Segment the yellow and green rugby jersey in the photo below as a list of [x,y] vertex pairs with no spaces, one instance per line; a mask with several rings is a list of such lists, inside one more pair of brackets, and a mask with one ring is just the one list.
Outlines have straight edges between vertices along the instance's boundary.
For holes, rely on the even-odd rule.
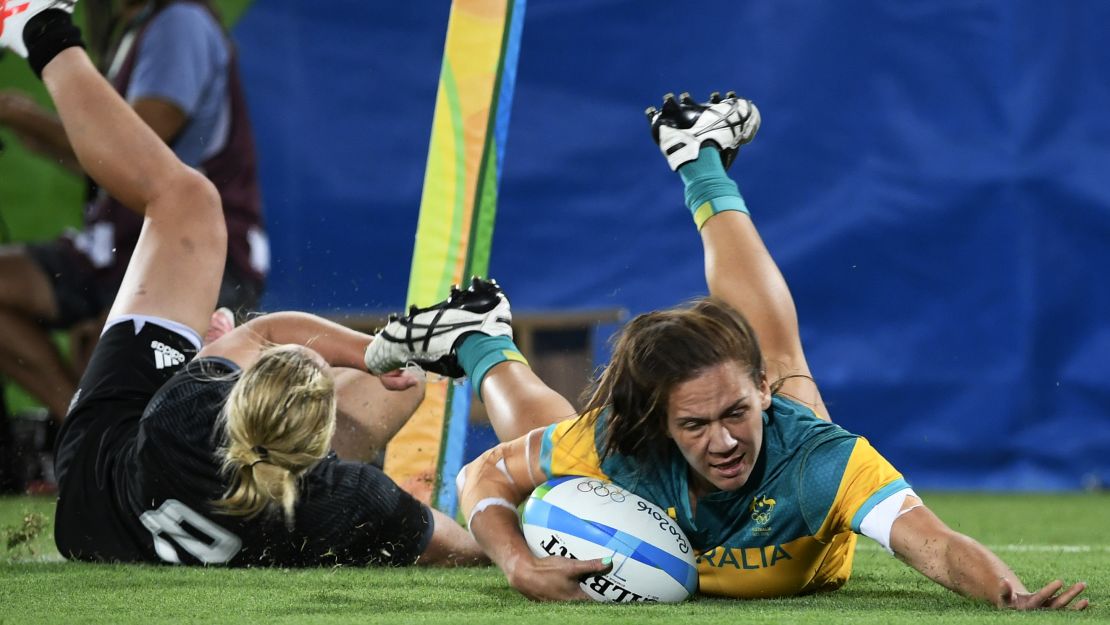
[[540,464],[549,479],[567,474],[605,478],[665,509],[682,527],[698,553],[699,590],[706,594],[745,598],[778,597],[839,588],[850,576],[855,539],[865,514],[890,494],[909,487],[898,472],[865,440],[815,416],[810,409],[788,398],[775,395],[770,409],[764,413],[763,445],[749,481],[740,490],[716,492],[697,499],[696,514],[691,512],[687,465],[676,447],[650,467],[615,454],[599,461],[600,438],[605,414],[584,416],[547,427],[543,437]]

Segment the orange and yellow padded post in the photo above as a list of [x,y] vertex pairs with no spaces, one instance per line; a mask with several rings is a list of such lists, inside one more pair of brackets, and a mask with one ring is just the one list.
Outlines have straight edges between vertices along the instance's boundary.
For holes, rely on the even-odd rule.
[[[435,108],[407,299],[409,305],[426,306],[445,298],[451,285],[487,274],[502,163],[510,113],[526,0],[454,0],[451,9]],[[425,401],[387,448],[384,470],[405,489],[448,514],[455,514],[457,503],[453,480],[463,464],[471,393],[470,385],[441,380],[428,383]]]

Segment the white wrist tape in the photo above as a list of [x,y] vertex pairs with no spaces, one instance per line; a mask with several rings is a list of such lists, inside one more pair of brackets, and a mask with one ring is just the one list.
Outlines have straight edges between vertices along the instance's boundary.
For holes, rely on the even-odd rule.
[[498,497],[491,497],[479,500],[469,515],[467,521],[467,528],[471,529],[473,519],[479,513],[491,507],[502,507],[512,511],[515,515],[517,510],[516,506],[504,498]]

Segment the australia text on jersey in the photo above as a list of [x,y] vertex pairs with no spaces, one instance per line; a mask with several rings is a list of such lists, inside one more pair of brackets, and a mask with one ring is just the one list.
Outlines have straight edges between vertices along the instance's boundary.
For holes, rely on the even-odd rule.
[[719,568],[730,566],[735,569],[754,570],[775,566],[780,560],[789,560],[793,559],[783,546],[778,544],[754,547],[741,547],[737,548],[719,547],[710,550],[699,555],[697,560],[699,564],[703,563]]

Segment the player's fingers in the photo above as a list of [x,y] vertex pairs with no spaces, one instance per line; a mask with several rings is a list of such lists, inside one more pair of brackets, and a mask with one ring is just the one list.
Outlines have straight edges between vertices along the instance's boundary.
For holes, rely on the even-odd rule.
[[204,344],[207,345],[217,340],[233,330],[235,326],[234,314],[227,307],[220,307],[214,311],[210,317],[210,324],[204,336]]
[[590,599],[589,595],[584,591],[580,584],[575,584],[573,588],[570,592],[569,600],[574,601],[589,601]]
[[[566,559],[566,563],[576,565],[569,567],[569,575],[557,575],[536,599],[544,601],[586,601],[590,599],[589,595],[585,592],[581,584],[584,580],[590,578],[591,574],[579,574],[581,561]],[[562,558],[548,558],[552,560],[556,559],[563,560]]]
[[1030,596],[1030,602],[1033,608],[1037,608],[1045,606],[1063,586],[1062,580],[1057,579],[1047,585],[1035,593]]
[[396,391],[404,391],[417,385],[418,381],[412,374],[405,370],[400,369],[380,375],[379,378],[382,384],[387,390]]
[[1060,609],[1066,607],[1081,593],[1086,589],[1086,585],[1083,581],[1075,584],[1059,595],[1053,598],[1051,602],[1047,607],[1054,609]]
[[576,577],[582,577],[596,575],[603,575],[609,572],[612,568],[612,557],[605,557],[605,558],[586,560],[572,560]]
[[609,573],[612,569],[613,562],[611,557],[589,560],[570,560],[574,565],[575,574],[574,578],[578,583],[574,587],[574,600],[589,600],[590,596],[585,592],[582,586],[583,583],[590,583],[591,578]]

